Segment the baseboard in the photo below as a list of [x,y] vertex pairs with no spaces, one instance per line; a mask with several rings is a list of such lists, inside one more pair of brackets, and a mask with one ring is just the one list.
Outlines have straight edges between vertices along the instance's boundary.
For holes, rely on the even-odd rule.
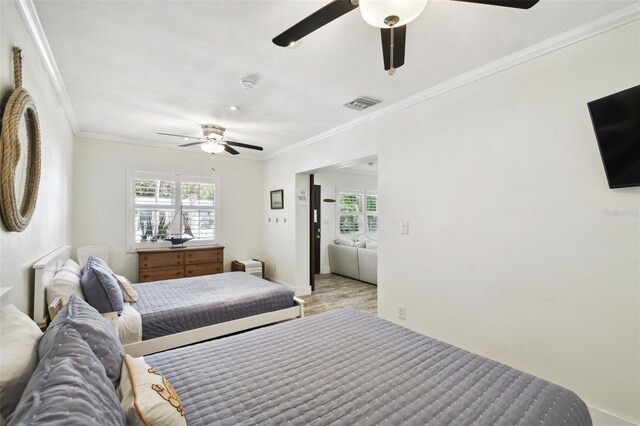
[[309,295],[313,292],[311,292],[311,288],[310,286],[306,286],[306,288],[299,288],[295,286],[285,282],[280,281],[271,277],[266,276],[263,278],[269,281],[277,283],[287,287],[294,291],[296,296],[302,296]]
[[593,426],[640,426],[639,424],[630,421],[619,417],[599,409],[593,408],[595,407],[588,406],[589,411],[593,422]]

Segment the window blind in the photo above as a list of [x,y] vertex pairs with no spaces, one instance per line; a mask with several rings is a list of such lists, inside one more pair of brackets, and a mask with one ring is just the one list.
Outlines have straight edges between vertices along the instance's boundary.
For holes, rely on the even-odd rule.
[[216,189],[214,183],[192,182],[181,182],[181,197],[183,209],[193,233],[195,239],[208,239],[215,240],[215,202],[216,198],[215,193]]

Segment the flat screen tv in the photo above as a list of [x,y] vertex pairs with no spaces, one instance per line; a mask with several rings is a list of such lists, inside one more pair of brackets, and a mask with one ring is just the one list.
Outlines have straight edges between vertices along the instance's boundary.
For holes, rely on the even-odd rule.
[[640,86],[636,86],[588,103],[588,107],[598,143],[608,182],[610,188],[617,188],[635,186],[640,186]]

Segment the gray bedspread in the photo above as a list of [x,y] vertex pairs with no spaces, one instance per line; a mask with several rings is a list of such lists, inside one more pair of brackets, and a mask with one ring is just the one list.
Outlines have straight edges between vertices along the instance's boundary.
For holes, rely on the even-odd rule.
[[182,399],[189,425],[283,424],[442,425],[592,425],[586,406],[573,392],[546,381],[359,311],[344,309],[275,325],[233,336],[144,357],[146,361],[166,376]]
[[146,283],[133,285],[140,296],[138,302],[130,304],[142,315],[143,340],[159,337],[263,313],[292,307],[294,292],[284,286],[261,279],[244,272],[232,272],[228,273]]

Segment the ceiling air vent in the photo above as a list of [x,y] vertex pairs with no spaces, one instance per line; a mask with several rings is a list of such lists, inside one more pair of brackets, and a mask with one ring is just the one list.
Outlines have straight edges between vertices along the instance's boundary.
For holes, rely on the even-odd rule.
[[361,111],[380,103],[380,101],[373,99],[365,97],[360,97],[344,105],[345,107],[356,110]]

